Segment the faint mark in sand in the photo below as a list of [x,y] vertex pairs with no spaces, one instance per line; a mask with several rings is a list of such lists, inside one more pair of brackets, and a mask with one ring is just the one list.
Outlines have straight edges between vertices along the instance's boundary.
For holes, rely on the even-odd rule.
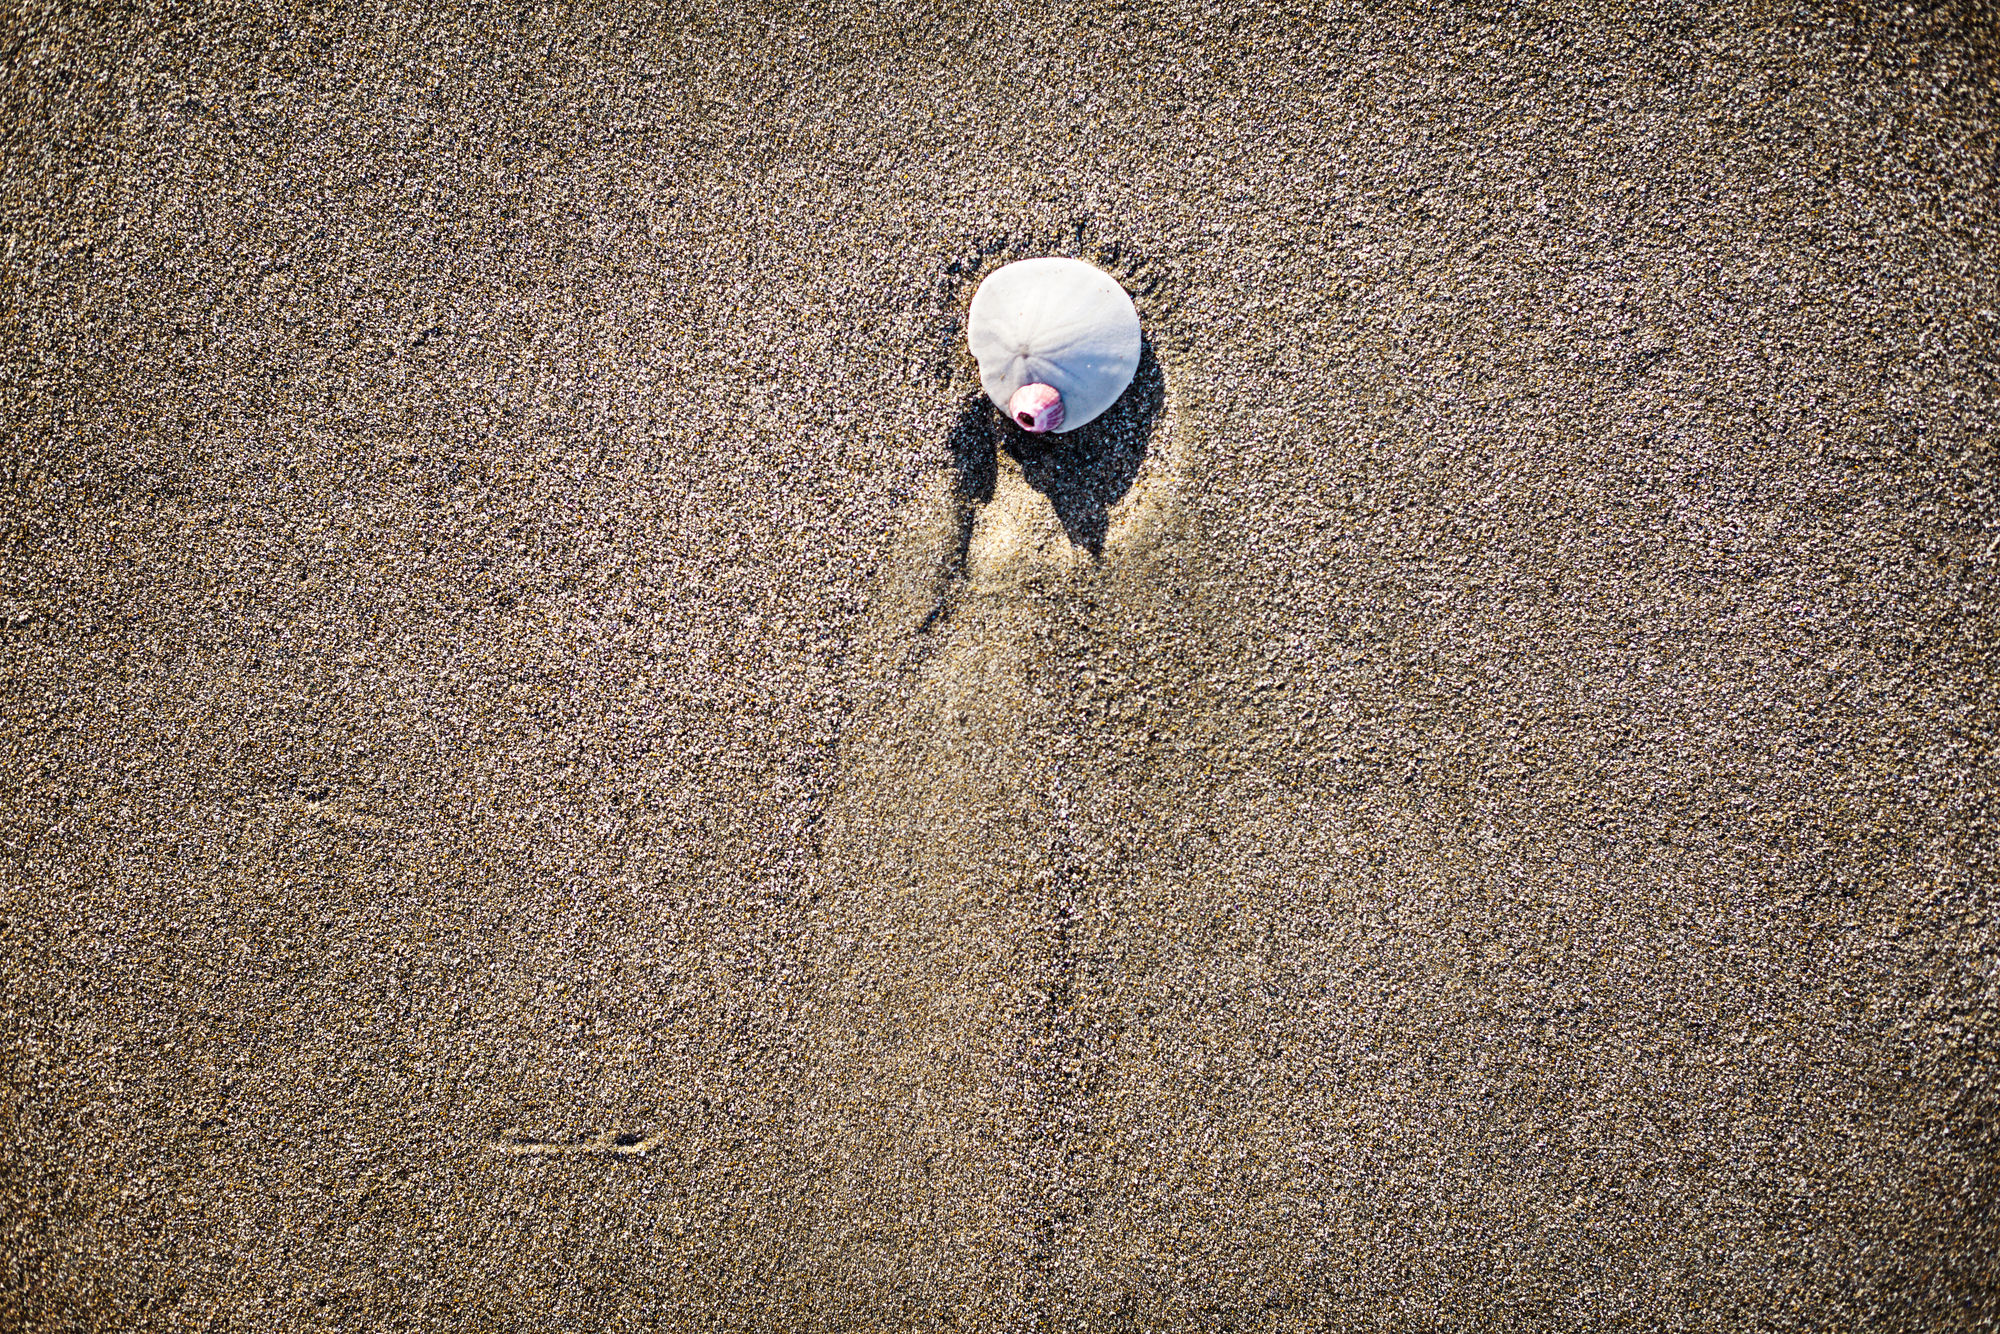
[[600,1155],[615,1157],[642,1157],[660,1148],[665,1142],[665,1134],[642,1137],[635,1134],[609,1131],[584,1141],[548,1141],[531,1138],[519,1127],[511,1127],[502,1131],[488,1147],[510,1156],[537,1157]]

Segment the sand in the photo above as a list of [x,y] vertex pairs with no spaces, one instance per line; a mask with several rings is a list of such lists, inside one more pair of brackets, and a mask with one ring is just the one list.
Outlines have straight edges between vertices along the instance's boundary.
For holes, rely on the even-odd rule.
[[[5,17],[0,834],[0,1328],[27,1330],[1974,1330],[2000,1322],[2000,972],[1996,972],[1996,15],[1978,4],[1860,9],[913,3],[861,6],[369,7],[320,18],[250,7],[35,8]],[[1149,348],[1129,400],[1060,450],[999,434],[979,404],[961,319],[980,276],[1040,253],[1089,258],[1135,293]]]

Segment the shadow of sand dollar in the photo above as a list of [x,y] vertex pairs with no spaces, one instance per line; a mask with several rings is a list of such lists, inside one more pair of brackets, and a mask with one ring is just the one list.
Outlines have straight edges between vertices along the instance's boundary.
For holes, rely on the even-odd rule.
[[1150,443],[1166,403],[1165,377],[1149,338],[1142,337],[1140,360],[1131,385],[1108,411],[1083,427],[1066,434],[1034,434],[1024,431],[996,410],[982,393],[966,401],[951,432],[951,451],[960,494],[969,502],[986,503],[993,498],[997,469],[997,452],[1002,450],[1017,463],[1028,486],[1046,498],[1070,543],[1094,556],[1103,556],[1112,507],[1131,489],[1147,458]]

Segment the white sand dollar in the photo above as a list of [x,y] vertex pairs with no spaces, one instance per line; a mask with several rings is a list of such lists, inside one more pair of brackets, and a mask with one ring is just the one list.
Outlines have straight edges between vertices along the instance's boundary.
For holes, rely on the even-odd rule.
[[967,341],[979,366],[983,391],[1025,430],[1067,432],[1085,425],[1113,405],[1132,380],[1139,360],[1141,340],[1138,316],[1129,295],[1111,275],[1083,261],[1063,258],[1041,258],[1006,264],[985,279],[971,300]]

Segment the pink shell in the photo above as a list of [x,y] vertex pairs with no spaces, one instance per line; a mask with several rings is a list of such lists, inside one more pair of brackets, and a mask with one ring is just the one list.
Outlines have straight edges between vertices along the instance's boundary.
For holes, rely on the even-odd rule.
[[1060,394],[1053,386],[1039,383],[1029,383],[1018,388],[1008,400],[1007,413],[1023,430],[1033,433],[1043,433],[1060,428],[1064,418],[1064,410]]

